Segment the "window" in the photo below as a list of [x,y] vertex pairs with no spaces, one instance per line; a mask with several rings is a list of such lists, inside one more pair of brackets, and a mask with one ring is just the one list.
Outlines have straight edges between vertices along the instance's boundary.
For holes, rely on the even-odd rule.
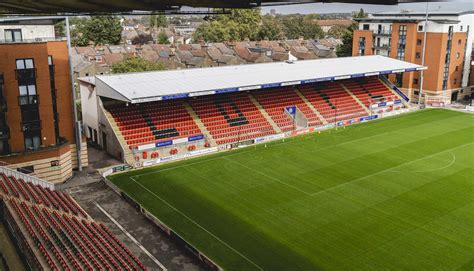
[[27,174],[34,173],[34,166],[30,165],[32,166],[28,166],[17,168],[17,171],[21,173]]
[[417,45],[422,45],[422,40],[421,39],[417,39]]
[[20,59],[16,60],[16,67],[18,70],[27,69],[33,69],[34,67],[33,59]]
[[456,58],[459,59],[460,57],[460,53],[458,53],[460,52],[456,53]]
[[400,25],[399,28],[399,36],[397,50],[397,59],[402,60],[406,59],[405,58],[406,37],[407,31],[407,26],[405,25]]
[[22,40],[22,36],[21,29],[6,29],[4,32],[5,37],[5,41],[10,42],[21,42]]
[[50,66],[54,64],[53,61],[53,57],[52,56],[48,56],[48,65]]
[[462,44],[462,40],[460,38],[458,41],[458,45],[461,45]]
[[462,33],[463,29],[463,25],[460,25],[460,30]]
[[413,84],[418,84],[418,79],[416,78],[413,79]]
[[421,31],[419,32],[423,31],[423,25],[418,25],[418,31]]
[[39,148],[41,144],[41,140],[39,135],[35,135],[27,136],[25,134],[25,149],[28,150],[35,150],[39,149]]
[[418,60],[421,56],[421,53],[420,52],[416,52],[416,57]]
[[36,104],[37,102],[36,90],[36,86],[34,85],[28,85],[26,86],[19,86],[19,93],[20,105]]
[[456,66],[455,69],[456,73],[458,71],[459,67],[460,66]]
[[457,78],[456,77],[453,81],[455,86],[457,83]]
[[364,24],[363,26],[363,30],[369,30],[370,28],[369,24]]

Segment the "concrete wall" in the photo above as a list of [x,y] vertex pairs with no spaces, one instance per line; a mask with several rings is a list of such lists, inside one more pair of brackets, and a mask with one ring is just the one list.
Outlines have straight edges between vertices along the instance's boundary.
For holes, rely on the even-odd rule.
[[0,25],[0,41],[5,41],[5,29],[21,29],[22,35],[23,40],[31,41],[37,39],[54,39],[55,37],[54,25]]

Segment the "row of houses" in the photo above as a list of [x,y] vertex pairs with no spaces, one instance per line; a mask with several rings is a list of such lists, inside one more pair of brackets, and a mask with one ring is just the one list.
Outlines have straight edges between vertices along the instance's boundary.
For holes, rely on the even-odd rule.
[[167,45],[161,44],[129,45],[118,45],[75,47],[72,56],[73,65],[76,77],[89,76],[100,74],[109,74],[114,64],[130,57],[140,57],[151,62],[160,62],[165,63],[168,69],[192,68],[261,63],[277,61],[314,59],[321,58],[336,58],[336,47],[342,42],[337,39],[329,38],[318,40],[306,40],[302,39],[275,41],[251,41],[216,43],[176,44]]

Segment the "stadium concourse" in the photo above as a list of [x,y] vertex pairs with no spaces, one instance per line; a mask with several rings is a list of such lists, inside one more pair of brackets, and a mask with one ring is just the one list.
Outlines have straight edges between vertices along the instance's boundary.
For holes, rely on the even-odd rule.
[[182,70],[136,73],[80,78],[80,86],[84,127],[88,138],[102,147],[113,156],[134,167],[140,167],[241,146],[373,119],[395,114],[407,110],[408,98],[386,78],[388,74],[419,71],[426,68],[415,64],[379,56],[358,57],[273,63]]
[[95,222],[68,193],[57,191],[51,183],[36,178],[4,167],[0,167],[0,210],[1,216],[28,266],[32,270],[147,270],[141,262],[104,224]]

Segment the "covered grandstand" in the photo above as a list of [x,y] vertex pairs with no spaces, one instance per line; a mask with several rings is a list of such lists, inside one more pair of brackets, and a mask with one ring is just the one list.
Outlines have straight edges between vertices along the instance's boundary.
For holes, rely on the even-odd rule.
[[101,146],[114,156],[135,167],[145,166],[192,156],[199,155],[303,133],[361,122],[407,111],[409,100],[401,91],[386,79],[387,74],[419,71],[426,68],[419,65],[380,56],[356,57],[207,68],[100,76],[93,78],[80,78],[80,83],[84,128],[89,139]]

